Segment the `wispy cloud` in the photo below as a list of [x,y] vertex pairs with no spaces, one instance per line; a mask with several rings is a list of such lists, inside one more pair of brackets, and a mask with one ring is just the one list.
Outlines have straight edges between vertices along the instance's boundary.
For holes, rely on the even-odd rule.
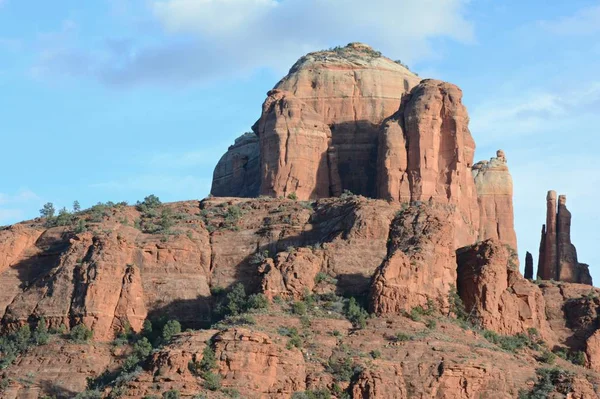
[[0,193],[0,226],[9,223],[13,223],[23,218],[26,213],[25,209],[27,209],[41,201],[40,197],[32,191],[25,189],[23,189],[14,194]]
[[571,126],[587,112],[594,112],[600,102],[600,81],[577,84],[578,89],[567,88],[562,91],[551,92],[547,91],[532,90],[528,93],[525,89],[517,96],[512,95],[501,98],[492,98],[473,107],[471,115],[471,129],[478,139],[478,144],[483,145],[512,139],[517,137],[522,138],[557,130],[565,126]]
[[600,32],[600,5],[598,6],[593,6],[582,9],[573,15],[564,17],[551,21],[540,21],[540,25],[547,31],[554,34],[563,35],[589,35]]
[[191,175],[179,176],[181,175],[155,174],[145,174],[145,175],[126,177],[121,179],[91,184],[88,186],[92,189],[99,189],[106,192],[118,192],[130,193],[134,191],[144,194],[148,194],[152,193],[159,194],[167,194],[171,197],[180,198],[202,198],[208,194],[210,190],[211,180],[206,178],[201,178]]
[[[467,0],[375,0],[365,7],[364,1],[360,0],[165,0],[149,2],[155,26],[153,40],[143,43],[132,40],[124,51],[115,49],[108,37],[95,51],[89,51],[87,46],[69,43],[77,38],[77,30],[71,30],[71,39],[62,38],[42,52],[34,69],[38,76],[60,74],[95,78],[106,84],[125,86],[148,83],[187,83],[235,74],[244,74],[263,67],[274,68],[281,72],[303,54],[316,49],[356,41],[367,42],[393,57],[397,56],[409,63],[435,55],[430,40],[443,37],[462,42],[471,42],[474,37],[472,24],[464,17]],[[61,34],[67,31],[63,26]]]
[[4,193],[0,193],[0,205],[15,204],[20,204],[33,201],[38,201],[41,199],[35,193],[29,190],[25,189],[12,195]]

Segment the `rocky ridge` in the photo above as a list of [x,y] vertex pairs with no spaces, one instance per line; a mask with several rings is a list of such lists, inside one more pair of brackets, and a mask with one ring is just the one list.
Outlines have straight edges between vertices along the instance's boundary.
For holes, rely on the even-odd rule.
[[549,195],[547,228],[541,245],[548,279],[532,281],[532,259],[527,258],[526,279],[519,272],[513,221],[512,183],[503,151],[489,161],[473,164],[474,145],[460,89],[449,83],[421,78],[367,46],[357,43],[308,55],[299,60],[269,94],[254,130],[238,139],[214,169],[213,196],[204,200],[163,204],[153,195],[134,206],[110,203],[55,217],[35,219],[0,229],[0,392],[7,398],[75,397],[252,398],[528,398],[546,397],[597,398],[600,384],[600,290],[583,284],[581,268],[570,240],[570,217],[563,198]]

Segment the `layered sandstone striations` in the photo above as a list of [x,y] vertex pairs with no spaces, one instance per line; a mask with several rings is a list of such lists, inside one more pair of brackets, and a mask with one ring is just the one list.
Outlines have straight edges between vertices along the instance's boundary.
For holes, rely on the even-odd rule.
[[[288,200],[258,199],[251,200],[219,198],[164,205],[145,213],[131,207],[117,206],[104,208],[101,218],[94,210],[77,215],[88,231],[78,232],[75,226],[45,228],[42,221],[19,224],[1,231],[4,264],[0,276],[0,314],[3,330],[13,330],[44,317],[50,327],[57,328],[63,324],[68,328],[83,323],[95,330],[95,340],[110,340],[128,325],[138,332],[146,318],[155,319],[166,313],[176,317],[188,327],[201,327],[211,323],[213,300],[210,289],[230,286],[241,281],[250,291],[263,290],[268,295],[301,298],[305,292],[335,291],[355,296],[368,291],[372,274],[384,259],[390,224],[399,206],[355,196],[342,199],[324,199],[312,204]],[[173,224],[168,230],[150,232],[158,227],[152,223]],[[329,277],[317,284],[315,280],[318,273]]]
[[[261,117],[253,127],[255,137],[243,136],[252,146],[233,145],[221,160],[214,174],[212,194],[218,196],[237,196],[241,192],[246,196],[253,196],[244,185],[239,186],[237,176],[243,176],[252,182],[259,181],[260,192],[266,195],[278,196],[293,192],[301,199],[320,198],[339,195],[343,189],[375,198],[376,188],[378,135],[381,122],[398,110],[402,97],[422,80],[404,66],[385,57],[367,45],[353,42],[347,46],[308,54],[300,59],[274,88],[265,102]],[[260,158],[260,166],[257,170],[250,161]],[[260,140],[259,148],[254,144]]]
[[431,201],[454,208],[451,217],[456,227],[454,248],[472,244],[476,239],[496,238],[516,248],[512,206],[512,183],[502,151],[488,163],[473,164],[475,145],[468,127],[469,119],[459,88],[449,83],[430,79],[421,80],[402,65],[387,58],[366,45],[354,43],[342,48],[308,54],[300,59],[268,95],[263,105],[261,116],[253,128],[254,134],[243,135],[221,160],[215,169],[212,194],[218,196],[254,196],[258,194],[275,197],[289,196],[303,200],[338,196],[345,190],[370,197],[401,202]]
[[539,279],[562,281],[592,285],[592,279],[590,275],[588,265],[578,262],[576,248],[571,242],[570,232],[571,228],[571,214],[566,205],[566,195],[560,195],[557,202],[557,196],[555,191],[549,191],[547,197],[547,212],[546,223],[542,228],[542,234],[540,244],[540,250],[537,275]]
[[478,240],[484,240],[490,238],[496,239],[511,246],[516,252],[517,248],[517,241],[514,226],[513,193],[513,182],[507,164],[506,156],[502,150],[497,150],[497,156],[487,161],[481,161],[474,165],[472,169],[476,188],[480,215],[479,234]]
[[293,195],[302,200],[328,197],[332,195],[339,195],[340,182],[336,167],[330,167],[333,159],[328,151],[331,145],[331,129],[313,109],[290,93],[279,90],[272,90],[263,106],[262,116],[256,127],[260,142],[260,174],[261,178],[260,191],[261,195],[268,195],[273,197]]
[[462,91],[454,85],[436,80],[426,79],[414,88],[404,99],[399,111],[385,123],[380,136],[378,162],[378,197],[404,202],[413,201],[430,201],[441,204],[452,205],[457,211],[452,215],[456,226],[455,242],[457,247],[471,243],[476,239],[479,225],[479,212],[475,186],[471,173],[475,148],[475,144],[468,128],[468,117],[466,109],[462,103]]
[[294,96],[305,103],[320,116],[321,122],[331,127],[332,135],[331,145],[336,155],[337,168],[341,179],[341,188],[357,194],[375,197],[376,189],[378,133],[381,122],[398,110],[402,97],[422,80],[402,65],[382,56],[370,47],[359,43],[354,43],[345,47],[327,51],[311,53],[303,57],[291,68],[290,73],[276,85],[275,89],[291,92]]
[[214,171],[211,192],[213,195],[221,197],[258,197],[260,189],[260,146],[258,137],[252,132],[244,134],[236,139],[235,142],[221,158],[216,166]]

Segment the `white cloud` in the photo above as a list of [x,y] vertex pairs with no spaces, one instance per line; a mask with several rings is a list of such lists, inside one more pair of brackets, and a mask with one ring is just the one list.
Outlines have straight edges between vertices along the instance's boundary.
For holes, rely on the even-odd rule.
[[4,225],[8,224],[13,223],[18,220],[21,220],[24,216],[24,211],[20,209],[4,209],[0,208],[0,225]]
[[11,195],[3,193],[0,193],[0,205],[13,204],[22,204],[28,202],[35,201],[39,201],[40,199],[35,193],[27,189],[23,189],[15,194]]
[[600,101],[600,81],[596,82],[585,82],[580,85],[574,85],[577,89],[566,90],[553,92],[533,90],[528,93],[525,89],[516,95],[500,98],[492,97],[489,101],[485,101],[473,107],[471,114],[471,130],[475,136],[479,145],[485,146],[495,142],[513,139],[517,137],[521,139],[558,130],[568,126],[572,126],[588,112],[594,112]]
[[600,6],[592,6],[580,10],[572,16],[565,17],[552,21],[541,21],[540,24],[543,28],[552,33],[560,35],[589,35],[600,32]]
[[204,178],[200,178],[190,175],[185,176],[161,174],[145,174],[147,175],[134,176],[110,181],[91,184],[89,188],[112,192],[123,192],[128,193],[135,191],[145,194],[153,193],[158,194],[167,194],[169,198],[204,198],[210,191],[211,179]]
[[33,192],[27,189],[23,189],[14,194],[0,193],[0,225],[11,223],[21,220],[26,213],[24,209],[29,209],[37,203],[41,201],[39,197]]
[[[473,26],[464,16],[467,0],[372,0],[367,8],[362,0],[165,0],[149,2],[155,19],[154,36],[145,43],[132,42],[127,51],[117,51],[106,42],[92,51],[86,49],[90,46],[73,45],[66,39],[46,48],[34,69],[39,74],[60,74],[94,77],[105,83],[122,86],[144,83],[186,83],[234,74],[244,74],[260,68],[275,68],[279,74],[290,67],[296,59],[307,52],[355,41],[366,42],[392,58],[399,58],[409,63],[436,55],[431,46],[431,39],[444,37],[463,42],[473,42]],[[80,33],[71,27],[61,29],[75,37]]]

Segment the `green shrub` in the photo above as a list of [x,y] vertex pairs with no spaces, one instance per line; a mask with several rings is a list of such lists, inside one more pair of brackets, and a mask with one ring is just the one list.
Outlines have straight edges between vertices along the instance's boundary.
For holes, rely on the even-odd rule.
[[373,359],[377,359],[381,357],[381,351],[377,350],[372,350],[370,353],[370,354]]
[[134,355],[129,355],[125,360],[122,365],[122,369],[126,372],[130,372],[134,370],[140,362],[140,358],[138,356]]
[[222,316],[235,316],[252,310],[256,310],[268,308],[268,299],[262,294],[254,294],[247,297],[243,284],[239,283],[232,287],[232,288],[219,302],[216,308],[216,312]]
[[221,378],[219,375],[210,371],[208,372],[203,373],[202,378],[204,379],[203,386],[207,389],[212,391],[216,391],[220,389],[221,385]]
[[573,374],[565,370],[557,368],[548,369],[548,368],[536,369],[537,381],[533,388],[530,392],[522,391],[519,392],[519,399],[546,399],[555,391],[562,394],[568,394],[571,390],[571,381],[573,377]]
[[163,342],[167,343],[171,340],[174,335],[181,333],[181,324],[176,320],[169,320],[164,326],[162,330],[162,336]]
[[317,390],[312,390],[301,392],[297,392],[292,395],[292,399],[331,399],[331,394],[329,390],[325,389],[321,389]]
[[398,332],[395,336],[395,341],[398,342],[403,342],[411,340],[411,336],[407,334],[402,332]]
[[222,388],[221,391],[223,394],[231,398],[241,398],[240,392],[236,389],[232,388]]
[[448,297],[450,312],[452,314],[458,319],[464,321],[470,321],[468,312],[466,310],[464,303],[459,295],[457,290],[455,286],[451,284],[449,292]]
[[337,380],[346,382],[350,381],[355,374],[361,371],[360,368],[354,366],[352,360],[348,357],[343,358],[332,356],[329,360],[327,367],[327,371],[334,375]]
[[40,345],[44,345],[48,343],[50,336],[46,323],[45,318],[42,317],[38,322],[35,330],[32,337],[35,344],[39,346]]
[[153,349],[152,345],[146,337],[143,337],[135,343],[133,347],[133,353],[141,359],[144,359],[150,355]]
[[162,203],[158,197],[152,194],[146,197],[145,197],[143,201],[142,202],[138,201],[136,204],[136,207],[140,212],[145,213],[162,205]]
[[287,198],[291,200],[292,200],[296,201],[298,198],[296,192],[291,192],[293,193],[288,194]]
[[208,372],[217,368],[218,367],[215,353],[212,347],[207,344],[203,351],[203,355],[202,359],[199,364],[200,370],[204,372]]
[[41,217],[50,219],[53,218],[56,212],[54,205],[50,202],[44,204],[43,208],[39,211]]
[[298,331],[295,327],[289,328],[285,327],[281,327],[278,332],[282,335],[286,336],[290,338],[286,346],[287,350],[291,349],[295,347],[297,348],[301,348],[303,343]]
[[544,350],[541,355],[537,357],[537,360],[544,363],[551,364],[549,365],[554,364],[557,356],[553,353],[547,350]]
[[88,328],[82,323],[77,325],[72,328],[69,334],[69,338],[74,342],[79,343],[84,343],[89,341],[93,336],[93,331]]
[[292,304],[292,313],[296,314],[301,316],[306,314],[307,310],[307,307],[305,303],[300,301],[297,301]]
[[250,260],[250,264],[254,265],[258,265],[262,264],[265,260],[269,258],[269,250],[265,250],[261,252],[257,252],[253,254]]
[[178,390],[171,390],[164,392],[162,395],[163,399],[180,399],[180,394]]
[[350,298],[346,307],[346,316],[348,320],[352,323],[355,328],[362,328],[366,327],[366,321],[369,315],[367,311],[362,307],[358,303],[354,297]]
[[240,207],[235,205],[228,206],[228,208],[224,216],[224,227],[228,229],[236,229],[237,225],[243,214],[243,213]]
[[513,336],[503,336],[496,333],[492,331],[486,330],[483,333],[484,338],[485,338],[490,342],[497,345],[505,351],[514,352],[525,347],[535,347],[535,343],[532,342],[529,337],[523,334],[517,334]]
[[568,360],[572,362],[573,364],[583,366],[586,364],[586,357],[584,352],[580,351],[575,351],[568,354]]
[[18,330],[6,336],[0,338],[0,352],[2,355],[0,358],[0,369],[3,369],[7,367],[16,359],[18,355],[26,351],[31,344],[36,344],[35,340],[32,336],[29,325],[24,325]]
[[87,390],[85,391],[80,393],[75,396],[74,399],[102,399],[103,396],[101,392],[97,390]]
[[426,327],[429,329],[435,329],[437,326],[437,322],[435,320],[431,319],[426,322]]

